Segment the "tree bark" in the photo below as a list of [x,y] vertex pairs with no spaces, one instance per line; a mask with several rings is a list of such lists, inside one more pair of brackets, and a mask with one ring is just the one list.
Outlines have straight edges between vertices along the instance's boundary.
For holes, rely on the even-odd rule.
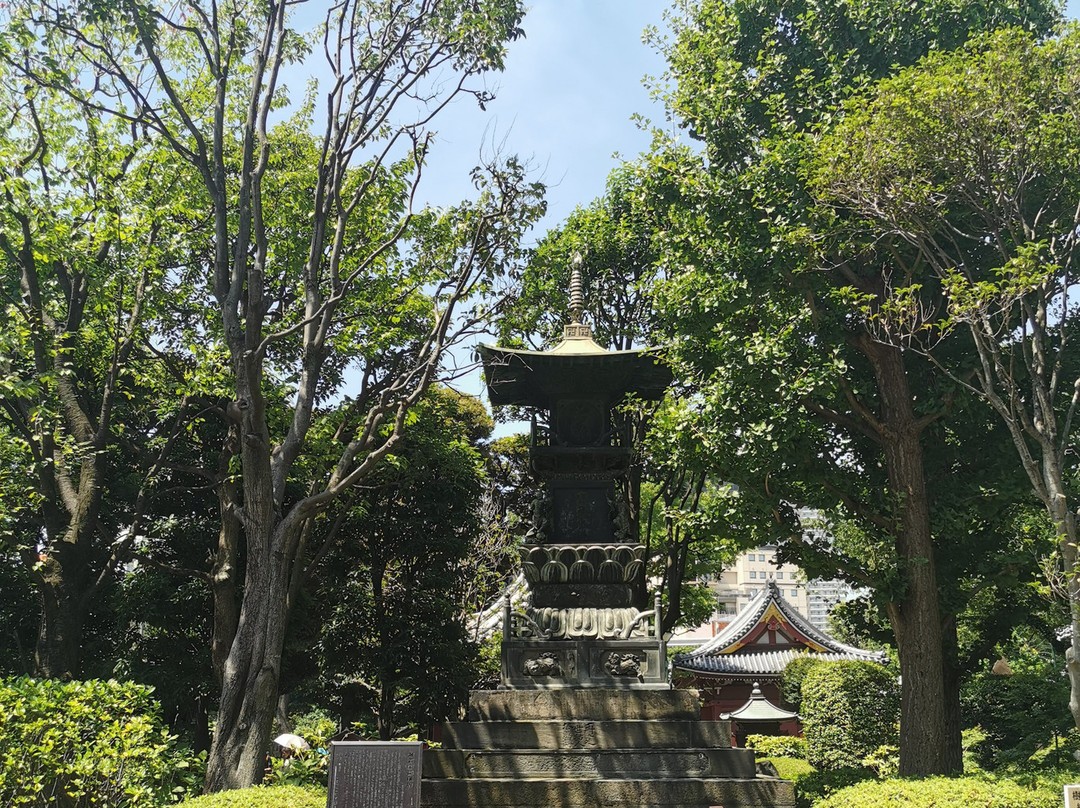
[[889,606],[888,611],[897,645],[901,674],[900,776],[925,776],[949,773],[958,750],[951,748],[946,722],[943,645],[933,546],[921,440],[922,427],[915,415],[901,348],[874,342],[865,334],[856,344],[872,363],[880,401],[880,422],[877,426],[885,461],[890,491],[895,500],[893,518],[896,549],[905,586],[903,598]]

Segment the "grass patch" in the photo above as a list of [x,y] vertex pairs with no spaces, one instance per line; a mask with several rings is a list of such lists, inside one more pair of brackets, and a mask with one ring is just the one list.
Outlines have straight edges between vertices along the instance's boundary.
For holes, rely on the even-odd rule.
[[182,808],[325,808],[327,800],[326,790],[315,787],[302,787],[290,785],[282,786],[258,786],[250,788],[225,791],[198,797],[181,803]]

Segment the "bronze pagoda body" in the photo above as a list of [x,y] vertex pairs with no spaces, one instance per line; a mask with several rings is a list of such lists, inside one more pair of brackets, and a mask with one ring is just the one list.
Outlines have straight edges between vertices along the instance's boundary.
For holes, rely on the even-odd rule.
[[524,611],[513,611],[505,604],[502,656],[503,688],[616,687],[638,688],[667,687],[665,642],[659,633],[659,602],[646,609],[645,561],[631,509],[631,437],[613,426],[612,410],[630,393],[647,400],[660,398],[671,380],[671,372],[646,351],[607,351],[592,340],[589,327],[581,322],[580,282],[576,270],[571,292],[571,323],[565,327],[563,342],[548,352],[480,346],[491,403],[525,406],[534,410],[530,462],[538,487],[532,526],[520,551],[529,595]]

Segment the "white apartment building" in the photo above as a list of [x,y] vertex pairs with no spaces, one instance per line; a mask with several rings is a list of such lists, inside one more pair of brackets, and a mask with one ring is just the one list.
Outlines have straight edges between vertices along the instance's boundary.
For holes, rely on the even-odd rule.
[[775,580],[781,595],[818,629],[824,631],[829,611],[835,604],[849,599],[858,593],[845,582],[833,580],[821,580],[807,581],[800,568],[792,564],[776,564],[776,546],[769,545],[746,551],[730,566],[708,583],[717,596],[717,611],[711,619],[711,623],[726,623],[746,605],[765,585],[767,580]]
[[790,564],[776,565],[776,546],[765,546],[748,551],[739,556],[735,563],[724,570],[710,585],[717,595],[718,611],[722,616],[737,614],[765,585],[768,580],[775,580],[781,594],[803,615],[809,617],[809,606],[808,591],[804,577],[797,566]]

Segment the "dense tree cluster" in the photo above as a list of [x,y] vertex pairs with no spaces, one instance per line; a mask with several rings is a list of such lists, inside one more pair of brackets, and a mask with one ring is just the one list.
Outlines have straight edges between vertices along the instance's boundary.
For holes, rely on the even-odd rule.
[[[515,537],[525,530],[527,448],[520,437],[491,441],[492,423],[478,403],[450,391],[446,357],[495,323],[503,344],[542,346],[558,338],[570,264],[580,262],[597,340],[616,350],[659,344],[677,377],[668,398],[652,406],[630,401],[616,415],[636,438],[629,507],[665,599],[664,630],[709,615],[709,590],[693,583],[747,546],[773,541],[812,577],[843,577],[871,593],[833,616],[838,633],[895,647],[901,676],[900,773],[945,774],[962,768],[960,731],[980,693],[1002,705],[1042,687],[1062,645],[1054,630],[1071,623],[1070,704],[1080,727],[1080,589],[1076,548],[1076,267],[1080,248],[1080,39],[1052,2],[681,0],[669,11],[670,35],[648,34],[670,65],[658,92],[689,144],[658,131],[651,151],[613,173],[606,193],[526,250],[521,237],[544,212],[543,189],[514,157],[475,169],[476,198],[442,210],[414,210],[413,198],[432,150],[430,122],[456,96],[490,101],[481,81],[522,33],[519,0],[344,0],[309,32],[299,3],[14,2],[5,5],[0,32],[0,95],[8,112],[0,132],[0,592],[0,671],[60,679],[118,675],[155,685],[171,722],[195,726],[195,744],[207,748],[209,791],[257,782],[281,695],[315,686],[348,721],[372,717],[382,737],[453,708],[469,685],[476,649],[463,615],[492,603],[512,569]],[[1008,691],[981,668],[1022,636],[1047,653]],[[320,79],[291,97],[284,80],[317,63]],[[1011,726],[1002,718],[982,754],[999,757]]]

